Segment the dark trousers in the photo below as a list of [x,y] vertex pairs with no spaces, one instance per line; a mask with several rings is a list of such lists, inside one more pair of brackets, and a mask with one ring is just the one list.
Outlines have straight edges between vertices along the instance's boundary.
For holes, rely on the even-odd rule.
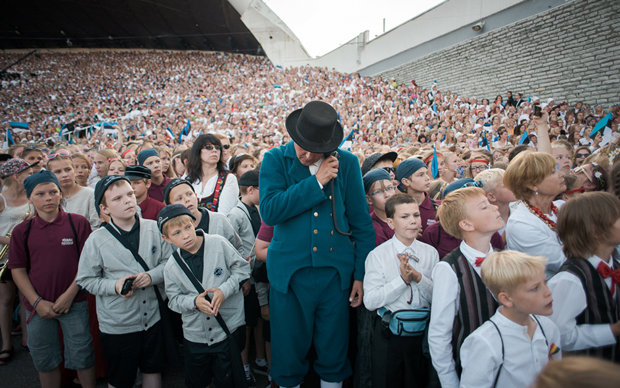
[[[184,338],[185,368],[185,383],[187,388],[203,388],[209,385],[213,382],[215,387],[220,388],[227,388],[235,386],[233,375],[233,366],[231,356],[230,342],[228,339],[213,345],[191,342]],[[245,344],[245,325],[238,328],[232,335],[238,343]],[[237,353],[235,356],[240,357]]]
[[430,363],[423,353],[423,346],[424,336],[396,336],[383,326],[378,315],[375,322],[373,341],[373,361],[372,365],[373,375],[373,388],[390,387],[425,388],[428,382]]

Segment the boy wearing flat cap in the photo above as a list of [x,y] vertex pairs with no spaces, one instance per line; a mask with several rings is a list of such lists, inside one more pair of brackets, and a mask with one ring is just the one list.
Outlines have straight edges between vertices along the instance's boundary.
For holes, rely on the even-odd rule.
[[172,251],[172,247],[163,241],[156,222],[136,216],[136,198],[129,181],[124,176],[113,175],[103,177],[95,186],[95,205],[97,210],[110,218],[110,223],[105,223],[86,240],[78,271],[76,283],[96,296],[101,343],[108,372],[109,384],[117,388],[132,387],[139,367],[143,377],[143,387],[161,386],[161,374],[165,361],[164,337],[158,300],[161,296],[157,287],[163,287],[163,269],[166,261]]
[[427,172],[427,168],[422,160],[415,158],[409,158],[400,163],[396,170],[396,178],[400,183],[397,188],[404,193],[412,197],[418,204],[421,216],[422,227],[421,232],[424,232],[429,225],[436,222],[436,209],[438,205],[432,200],[428,194],[431,184],[431,180]]
[[278,385],[285,387],[298,387],[310,367],[306,355],[313,344],[317,354],[313,367],[321,379],[321,387],[341,387],[344,379],[351,375],[351,368],[347,359],[349,307],[357,307],[362,304],[363,290],[364,262],[368,253],[375,245],[374,233],[364,193],[358,159],[352,153],[337,149],[343,138],[343,131],[334,108],[325,102],[312,101],[303,108],[292,112],[286,120],[287,131],[293,140],[266,153],[260,171],[260,210],[264,223],[274,226],[274,234],[267,255],[267,272],[271,284],[270,297],[271,331],[278,334],[272,337],[272,363],[271,376]]
[[11,237],[9,254],[10,258],[9,265],[15,283],[24,296],[24,304],[30,315],[27,322],[28,332],[28,345],[35,367],[39,373],[40,382],[43,387],[60,387],[61,377],[59,365],[63,359],[58,334],[58,326],[62,327],[64,335],[64,344],[65,368],[77,370],[80,382],[85,387],[95,387],[94,355],[89,327],[88,308],[85,292],[79,290],[75,280],[81,251],[91,232],[89,221],[81,215],[65,213],[60,207],[61,195],[60,185],[55,175],[49,171],[42,170],[25,179],[24,185],[28,199],[35,209],[35,217],[16,226]]
[[141,210],[142,217],[151,220],[156,220],[160,210],[165,206],[162,202],[156,200],[150,197],[148,191],[151,185],[151,172],[147,167],[136,165],[126,167],[124,175],[130,182],[135,194],[138,205]]
[[[235,361],[240,364],[240,354],[237,346],[245,343],[244,313],[243,296],[239,291],[239,285],[250,277],[250,266],[227,240],[220,236],[208,234],[201,230],[194,230],[194,216],[187,208],[180,204],[173,204],[165,207],[159,214],[158,223],[163,238],[176,248],[165,267],[165,282],[170,308],[183,315],[183,327],[185,362],[185,383],[188,388],[203,388],[213,382],[216,387],[236,387],[235,381],[243,380],[239,368],[233,368]],[[240,378],[235,379],[234,372]]]
[[158,201],[163,202],[163,192],[165,187],[171,179],[167,177],[163,174],[161,159],[157,150],[153,148],[149,148],[141,151],[137,156],[138,164],[149,169],[151,173],[151,184],[148,190],[149,196]]

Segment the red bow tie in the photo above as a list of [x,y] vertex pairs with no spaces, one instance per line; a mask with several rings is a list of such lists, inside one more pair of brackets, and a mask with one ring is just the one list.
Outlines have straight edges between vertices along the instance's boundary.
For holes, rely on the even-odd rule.
[[476,257],[475,265],[476,267],[480,267],[485,258],[486,257]]
[[597,267],[597,272],[605,279],[612,277],[611,294],[614,295],[615,289],[615,284],[620,284],[620,269],[612,270],[605,262],[601,261]]

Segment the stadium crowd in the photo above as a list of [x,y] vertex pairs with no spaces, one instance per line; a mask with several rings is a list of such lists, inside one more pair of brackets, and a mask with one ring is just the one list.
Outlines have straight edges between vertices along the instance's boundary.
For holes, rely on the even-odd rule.
[[[198,288],[181,291],[175,285],[183,274],[171,256],[174,246],[185,261],[203,252],[182,246],[173,238],[174,217],[190,217],[198,230],[198,246],[207,244],[223,258],[227,276],[241,284],[242,299],[231,290],[222,294],[222,313],[236,340],[242,364],[239,370],[251,387],[255,382],[253,373],[269,374],[270,385],[295,386],[301,382],[271,364],[270,339],[288,332],[268,330],[282,318],[269,313],[268,276],[278,276],[266,250],[272,240],[279,251],[284,227],[260,222],[264,212],[275,221],[266,187],[271,190],[275,151],[293,143],[302,148],[289,121],[295,111],[311,117],[310,108],[320,100],[332,106],[342,131],[339,150],[354,154],[361,171],[353,173],[352,182],[358,182],[368,228],[376,233],[367,262],[361,303],[351,302],[357,322],[351,331],[353,376],[344,383],[358,387],[407,386],[495,386],[527,386],[540,381],[559,355],[550,345],[618,362],[620,323],[617,286],[620,236],[620,159],[618,153],[620,106],[606,107],[499,91],[495,98],[476,98],[441,89],[441,79],[429,85],[342,73],[314,67],[279,68],[263,57],[221,53],[102,52],[33,55],[10,69],[20,76],[0,80],[0,141],[4,144],[0,168],[0,247],[7,246],[8,267],[0,283],[0,365],[10,363],[13,353],[9,334],[19,326],[24,349],[29,347],[43,387],[60,385],[60,355],[51,354],[38,332],[51,333],[46,320],[58,320],[66,337],[73,328],[60,318],[79,309],[89,322],[91,342],[77,350],[71,345],[64,351],[65,367],[78,370],[76,381],[87,387],[103,376],[115,387],[132,386],[139,367],[145,387],[158,387],[165,361],[134,352],[134,370],[111,348],[120,346],[120,336],[134,334],[136,327],[115,322],[130,317],[116,304],[121,295],[145,301],[130,307],[143,314],[144,333],[167,335],[159,320],[177,324],[176,340],[183,342],[187,386],[232,385],[236,356],[200,376],[200,366],[187,364],[202,352],[191,308],[215,317],[220,294],[213,292],[214,304],[182,301],[177,293],[204,295]],[[544,362],[518,369],[519,355],[501,351],[501,358],[484,357],[477,366],[473,359],[493,352],[465,339],[483,335],[477,329],[495,330],[486,320],[507,330],[522,306],[513,304],[515,286],[504,289],[505,276],[515,276],[514,284],[533,280],[542,264],[544,289],[553,293],[554,311],[526,306],[536,321],[524,321],[533,343],[540,328]],[[78,249],[74,266],[55,261],[66,272],[52,283],[29,266],[43,263],[46,251],[62,256],[70,254],[41,242],[46,223],[62,225]],[[427,308],[428,333],[411,336],[386,329],[384,311]],[[152,271],[108,262],[106,249],[122,251],[130,239],[154,245],[152,255],[139,249]],[[127,217],[110,202],[125,185],[133,212]],[[596,202],[605,210],[607,226],[599,227],[582,209]],[[322,168],[333,156],[321,157],[306,165],[323,190]],[[410,237],[396,219],[403,209],[412,210],[415,234]],[[604,276],[588,272],[578,261],[607,264],[614,275]],[[324,382],[321,347],[315,343],[320,384],[346,380],[346,371]],[[162,343],[154,347],[133,336],[125,341],[153,354],[165,353]],[[170,302],[163,311],[159,294],[146,297],[144,290],[163,285]],[[35,196],[49,183],[59,191],[50,195],[53,210]],[[17,55],[1,54],[0,64],[15,62]],[[117,230],[118,246],[102,248]],[[490,311],[478,310],[487,291]],[[471,200],[482,198],[485,208],[474,210]],[[462,276],[467,266],[474,283],[463,283]],[[458,321],[467,306],[473,321]],[[501,278],[501,262],[515,263]],[[11,319],[16,305],[20,305],[21,322]],[[473,213],[485,214],[491,208],[490,218],[473,220]],[[502,343],[517,340],[499,331]],[[216,341],[233,336],[225,328]],[[232,351],[210,346],[207,353]],[[394,277],[403,284],[387,290]],[[428,352],[418,339],[428,337]],[[130,292],[121,294],[128,278]],[[401,248],[410,249],[403,262]],[[579,233],[595,233],[580,240]],[[496,378],[482,382],[479,375]],[[139,236],[130,236],[138,224]],[[273,347],[283,346],[279,336]],[[265,160],[271,169],[260,169]]]

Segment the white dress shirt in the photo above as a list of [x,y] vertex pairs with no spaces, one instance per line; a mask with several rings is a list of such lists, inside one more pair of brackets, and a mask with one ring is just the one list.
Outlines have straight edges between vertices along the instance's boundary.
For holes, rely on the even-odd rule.
[[[454,320],[458,312],[460,289],[456,274],[447,262],[441,261],[434,268],[432,273],[433,287],[431,315],[428,337],[428,341],[433,365],[437,373],[443,388],[459,387],[459,379],[456,372],[452,346],[452,333]],[[485,257],[493,251],[491,244],[486,253],[474,249],[462,241],[460,245],[461,252],[479,276],[481,268],[475,266],[476,257]]]
[[[510,216],[506,225],[506,249],[514,250],[526,253],[535,256],[545,256],[548,260],[545,272],[548,279],[555,275],[566,259],[562,249],[562,245],[556,233],[541,219],[530,211],[523,202],[519,202],[517,206],[512,209]],[[557,215],[546,215],[551,221],[557,222]],[[564,201],[554,201],[555,206],[559,209],[564,203]]]
[[[364,290],[364,304],[369,311],[384,307],[393,312],[395,311],[429,307],[431,302],[433,284],[431,278],[432,270],[439,260],[439,255],[434,247],[416,240],[408,248],[395,235],[370,252],[365,261],[365,275],[363,284]],[[419,283],[411,282],[411,289],[400,276],[400,261],[397,256],[406,251],[420,260],[416,262],[412,257],[408,260],[414,269],[422,274],[422,278]],[[407,303],[411,297],[411,303]]]
[[[611,345],[616,343],[616,339],[611,330],[611,324],[585,324],[577,325],[576,317],[587,308],[586,294],[582,284],[578,277],[567,271],[561,271],[552,278],[548,284],[553,296],[553,313],[550,318],[554,321],[561,331],[563,351],[575,351],[595,347]],[[602,260],[595,255],[586,260],[596,268]],[[611,292],[611,277],[604,280]],[[613,260],[610,260],[609,266],[613,269]],[[613,298],[617,298],[617,287]]]
[[[559,347],[560,339],[560,333],[558,328],[549,318],[542,316],[536,316],[542,328],[537,324],[532,339],[528,333],[528,327],[517,324],[502,314],[501,306],[491,319],[497,326],[501,333],[501,339],[497,330],[491,322],[487,321],[466,338],[461,348],[461,360],[463,368],[460,385],[463,388],[481,388],[492,387],[499,370],[499,378],[496,386],[503,388],[524,388],[529,387],[533,384],[536,377],[549,360],[550,347],[554,344]],[[561,351],[551,356],[553,360],[561,359]],[[502,339],[503,341],[504,353],[502,362]]]

